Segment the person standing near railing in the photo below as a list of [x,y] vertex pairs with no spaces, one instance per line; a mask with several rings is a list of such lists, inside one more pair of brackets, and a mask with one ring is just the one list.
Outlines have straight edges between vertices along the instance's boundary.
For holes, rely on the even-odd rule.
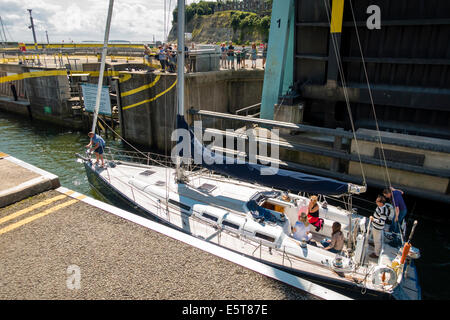
[[228,67],[228,69],[232,69],[233,70],[235,69],[234,64],[234,49],[235,49],[232,43],[232,41],[229,41],[229,45],[227,49]]
[[266,42],[264,45],[262,56],[263,60],[262,62],[263,64],[263,69],[265,69],[265,67],[267,56],[268,46]]
[[257,52],[256,44],[254,42],[252,45],[251,54],[252,64],[252,68],[254,69],[256,68]]
[[398,190],[391,187],[390,189],[384,189],[383,194],[386,198],[391,200],[391,202],[395,209],[395,215],[390,227],[389,231],[392,232],[394,238],[392,245],[395,246],[401,245],[401,241],[397,235],[401,232],[400,228],[407,214],[407,208],[405,203],[403,197],[404,192],[402,190]]
[[101,167],[104,167],[104,160],[103,156],[104,150],[106,144],[104,140],[100,135],[96,134],[93,132],[89,132],[88,135],[91,139],[89,144],[85,146],[87,147],[85,148],[90,148],[92,151],[93,149],[96,156],[96,160],[95,164],[98,164],[100,157],[101,163]]
[[372,230],[373,238],[374,242],[375,252],[369,255],[370,259],[371,258],[377,259],[381,253],[382,241],[383,230],[388,216],[388,210],[386,206],[385,207],[386,199],[382,196],[378,196],[376,200],[377,207],[373,216],[369,217],[372,223]]
[[221,49],[221,67],[224,69],[228,68],[227,67],[227,50],[226,45],[227,44],[223,43],[221,45],[220,51]]

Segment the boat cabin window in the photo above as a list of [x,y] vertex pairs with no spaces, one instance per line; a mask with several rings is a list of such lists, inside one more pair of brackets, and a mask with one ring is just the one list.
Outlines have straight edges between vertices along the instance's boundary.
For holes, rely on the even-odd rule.
[[258,231],[255,235],[255,237],[260,238],[267,241],[274,242],[275,242],[275,238],[268,236],[264,234],[258,233]]
[[214,216],[208,214],[204,212],[202,214],[203,217],[213,221],[216,222],[218,221],[218,218]]
[[168,202],[179,207],[180,208],[185,210],[186,211],[190,211],[191,209],[191,207],[183,204],[174,200],[170,199],[169,200]]
[[238,230],[240,226],[236,224],[229,222],[225,220],[223,222],[222,220],[222,225],[225,226],[231,227],[232,228]]

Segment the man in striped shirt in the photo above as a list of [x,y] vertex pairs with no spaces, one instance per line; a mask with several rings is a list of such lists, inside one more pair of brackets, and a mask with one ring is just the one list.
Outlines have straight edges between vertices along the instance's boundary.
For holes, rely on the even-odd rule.
[[388,216],[388,210],[386,206],[385,207],[386,199],[382,196],[378,196],[376,200],[377,207],[373,216],[370,217],[373,226],[372,230],[375,248],[375,252],[370,255],[371,258],[378,258],[380,254],[381,250],[383,230]]

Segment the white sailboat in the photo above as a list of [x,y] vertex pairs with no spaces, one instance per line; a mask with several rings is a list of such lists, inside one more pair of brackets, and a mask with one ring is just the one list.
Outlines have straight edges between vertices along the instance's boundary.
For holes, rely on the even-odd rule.
[[[347,196],[364,192],[364,187],[300,173],[282,170],[276,175],[263,178],[258,174],[263,166],[256,164],[232,164],[221,167],[217,165],[206,166],[201,170],[190,171],[183,169],[180,165],[174,166],[170,158],[161,161],[162,156],[150,157],[140,153],[127,154],[109,148],[107,165],[103,168],[94,164],[90,156],[77,155],[84,164],[90,184],[109,201],[121,207],[159,221],[197,237],[282,269],[332,286],[338,291],[367,298],[378,297],[405,299],[420,299],[420,290],[413,260],[419,255],[416,249],[410,251],[406,260],[401,262],[402,251],[384,242],[379,259],[373,259],[368,256],[374,249],[369,240],[371,231],[369,219],[354,212],[350,207],[343,209],[319,200],[319,215],[324,221],[323,228],[318,231],[312,231],[312,240],[308,243],[294,239],[291,231],[301,212],[307,212],[310,199],[304,193]],[[333,222],[340,222],[346,245],[340,255],[325,250],[319,243],[325,237],[331,238]],[[178,50],[179,66],[184,66],[184,0],[178,0]],[[187,127],[184,118],[184,68],[178,68],[178,127]],[[287,185],[300,193],[289,193],[288,198],[284,197],[281,188]],[[198,143],[192,133],[193,144]],[[212,157],[222,157],[213,152]]]

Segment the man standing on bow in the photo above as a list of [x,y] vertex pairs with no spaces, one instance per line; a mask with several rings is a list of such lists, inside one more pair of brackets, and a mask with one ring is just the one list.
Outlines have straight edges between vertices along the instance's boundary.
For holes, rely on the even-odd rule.
[[89,148],[93,149],[96,156],[96,160],[95,164],[98,164],[100,157],[101,163],[101,167],[104,167],[104,160],[103,156],[104,148],[106,144],[103,138],[99,135],[98,135],[93,132],[89,132],[88,135],[89,136],[91,140],[89,144],[85,146],[87,147],[85,148]]

